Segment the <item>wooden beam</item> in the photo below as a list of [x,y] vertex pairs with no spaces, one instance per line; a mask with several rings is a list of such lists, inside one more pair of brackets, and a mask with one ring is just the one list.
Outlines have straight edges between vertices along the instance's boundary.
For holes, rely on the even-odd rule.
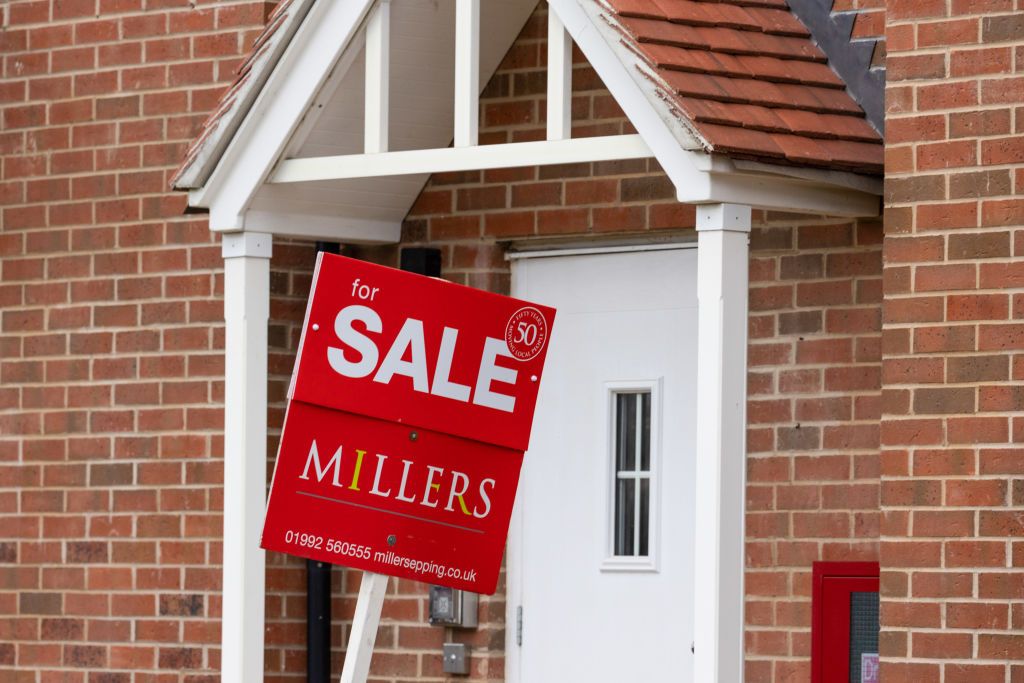
[[372,12],[366,28],[365,92],[364,121],[364,151],[368,154],[384,152],[388,150],[389,118],[389,86],[390,80],[389,69],[390,37],[390,0],[380,0]]
[[547,140],[562,140],[571,138],[572,68],[572,40],[554,11],[549,6],[548,15],[548,53],[547,76]]
[[552,141],[540,141],[426,150],[411,150],[368,155],[350,155],[284,160],[268,182],[285,183],[338,179],[362,178],[485,169],[592,162],[596,161],[647,158],[654,156],[641,137],[635,134]]
[[454,143],[455,147],[470,147],[478,144],[479,115],[479,76],[480,0],[456,0],[456,33],[455,38],[456,58],[455,62]]
[[251,209],[244,215],[246,230],[270,233],[279,237],[319,240],[357,244],[390,244],[399,242],[401,231],[401,220],[389,221],[350,217],[342,215],[300,214],[285,208],[279,211]]

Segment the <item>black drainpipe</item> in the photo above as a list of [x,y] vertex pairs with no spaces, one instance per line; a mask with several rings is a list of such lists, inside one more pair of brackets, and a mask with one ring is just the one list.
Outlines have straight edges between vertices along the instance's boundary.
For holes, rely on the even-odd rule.
[[[330,659],[331,637],[331,564],[307,559],[307,683],[331,683]],[[441,250],[432,248],[408,247],[400,251],[400,266],[402,270],[433,277],[441,277]],[[316,251],[334,254],[340,254],[340,244],[330,242],[316,242]]]

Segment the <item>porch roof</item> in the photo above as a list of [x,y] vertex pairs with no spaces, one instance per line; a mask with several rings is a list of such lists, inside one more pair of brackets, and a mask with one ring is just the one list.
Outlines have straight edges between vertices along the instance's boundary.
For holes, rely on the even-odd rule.
[[[494,146],[477,142],[476,101],[536,6],[534,0],[460,0],[480,13],[474,28],[457,35],[455,4],[426,0],[282,0],[217,109],[206,122],[174,178],[175,188],[190,191],[191,206],[210,208],[213,231],[258,230],[355,241],[390,241],[432,172],[654,156],[676,187],[678,201],[692,203],[744,203],[767,209],[852,216],[878,214],[882,142],[806,30],[780,0],[550,0],[549,51],[556,42],[560,53],[573,41],[626,114],[637,135],[572,140],[569,119],[572,67],[567,53],[548,64],[548,103],[557,113],[548,122],[548,140]],[[386,15],[392,28],[368,41],[368,26]],[[454,48],[474,50],[472,59],[457,59]]]
[[765,162],[847,170],[859,173],[880,174],[883,168],[883,142],[848,92],[842,79],[829,67],[826,56],[812,40],[809,32],[790,11],[785,0],[734,0],[715,2],[696,0],[606,0],[612,12],[605,16],[621,31],[622,39],[639,57],[637,67],[656,83],[674,113],[690,125],[707,151]]

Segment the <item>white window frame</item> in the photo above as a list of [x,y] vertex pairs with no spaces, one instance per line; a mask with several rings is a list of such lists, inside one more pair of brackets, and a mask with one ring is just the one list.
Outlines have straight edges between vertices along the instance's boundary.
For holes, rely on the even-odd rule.
[[[606,484],[606,526],[604,558],[599,568],[603,572],[658,572],[660,568],[660,530],[662,494],[661,490],[662,448],[661,429],[662,377],[654,379],[604,382],[606,424],[605,468]],[[648,554],[644,556],[620,556],[615,554],[615,497],[618,475],[616,452],[616,433],[615,406],[618,393],[650,392],[651,401],[649,496],[649,523]]]

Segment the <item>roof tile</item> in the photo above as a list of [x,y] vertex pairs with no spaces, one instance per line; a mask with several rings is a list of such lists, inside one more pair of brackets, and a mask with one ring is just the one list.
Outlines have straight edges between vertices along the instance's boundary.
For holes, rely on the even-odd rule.
[[882,145],[879,135],[872,128],[800,21],[791,14],[784,0],[605,0],[618,14],[612,21],[623,29],[625,43],[644,61],[650,77],[664,90],[680,116],[687,117],[710,151],[767,162],[840,169],[876,174],[882,171]]
[[776,161],[787,158],[785,152],[777,143],[771,134],[757,130],[712,124],[704,124],[700,129],[702,134],[706,135],[717,151],[749,154],[751,150],[757,150],[757,156]]

